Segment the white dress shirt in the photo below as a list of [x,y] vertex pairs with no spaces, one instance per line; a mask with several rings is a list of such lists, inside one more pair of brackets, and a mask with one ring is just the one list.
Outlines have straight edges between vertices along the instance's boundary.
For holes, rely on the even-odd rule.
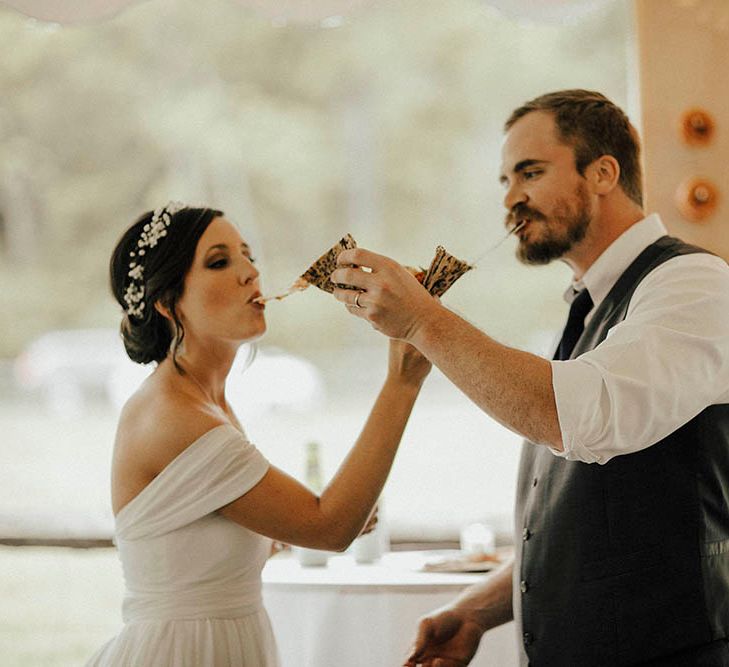
[[[555,455],[578,461],[604,463],[616,456],[639,451],[658,442],[690,420],[709,405],[729,403],[729,267],[723,259],[704,252],[672,258],[651,271],[635,289],[624,320],[612,328],[603,343],[573,360],[552,361],[553,385],[565,452],[550,449]],[[578,282],[573,284],[566,293],[567,300],[583,287],[587,287],[594,303],[587,322],[620,276],[645,248],[667,232],[658,215],[654,213],[631,227],[609,246]]]

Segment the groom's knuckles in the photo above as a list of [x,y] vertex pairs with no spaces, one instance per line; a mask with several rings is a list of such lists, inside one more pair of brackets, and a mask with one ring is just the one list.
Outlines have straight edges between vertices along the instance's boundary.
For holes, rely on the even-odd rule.
[[334,270],[330,277],[330,281],[339,285],[355,285],[361,272],[359,270],[348,267],[341,267]]
[[356,247],[342,251],[338,256],[337,261],[338,266],[351,265],[355,265],[371,267],[375,264],[377,264],[380,256],[364,248]]
[[337,266],[343,266],[355,264],[354,251],[358,249],[344,249],[337,257]]

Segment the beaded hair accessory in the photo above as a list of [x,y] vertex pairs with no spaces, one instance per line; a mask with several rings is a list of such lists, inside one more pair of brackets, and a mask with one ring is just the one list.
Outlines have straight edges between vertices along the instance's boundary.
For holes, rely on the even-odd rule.
[[187,206],[179,202],[169,201],[166,205],[155,210],[150,222],[145,224],[134,249],[129,254],[129,267],[128,276],[130,280],[124,294],[124,300],[126,304],[125,312],[130,316],[142,317],[144,313],[145,303],[144,299],[145,295],[144,266],[142,262],[147,250],[155,247],[161,238],[167,235],[167,229],[170,225],[172,216]]

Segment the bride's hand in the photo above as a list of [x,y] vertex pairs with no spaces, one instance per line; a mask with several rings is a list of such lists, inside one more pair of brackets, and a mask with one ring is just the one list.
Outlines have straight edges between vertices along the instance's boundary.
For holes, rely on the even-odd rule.
[[270,550],[269,558],[274,556],[283,551],[288,551],[292,548],[288,544],[274,540],[271,543],[271,552]]
[[366,523],[364,527],[360,533],[357,537],[371,533],[376,527],[378,523],[378,507],[376,504]]
[[430,371],[432,366],[431,362],[414,347],[408,343],[400,340],[390,339],[389,346],[389,357],[388,372],[389,376],[395,378],[420,386]]

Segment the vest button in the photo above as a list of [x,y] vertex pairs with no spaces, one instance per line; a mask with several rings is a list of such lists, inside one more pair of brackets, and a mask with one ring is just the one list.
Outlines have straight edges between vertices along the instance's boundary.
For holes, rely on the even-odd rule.
[[538,478],[536,477],[534,477],[532,481],[532,486],[535,487],[536,487],[538,482]]
[[528,583],[525,579],[520,582],[520,589],[522,593],[526,593],[528,591],[529,587]]
[[529,632],[524,632],[523,635],[523,642],[525,646],[529,646],[534,640],[534,639],[533,635]]
[[522,537],[523,541],[527,541],[531,536],[531,533],[529,529],[525,527],[522,533]]

